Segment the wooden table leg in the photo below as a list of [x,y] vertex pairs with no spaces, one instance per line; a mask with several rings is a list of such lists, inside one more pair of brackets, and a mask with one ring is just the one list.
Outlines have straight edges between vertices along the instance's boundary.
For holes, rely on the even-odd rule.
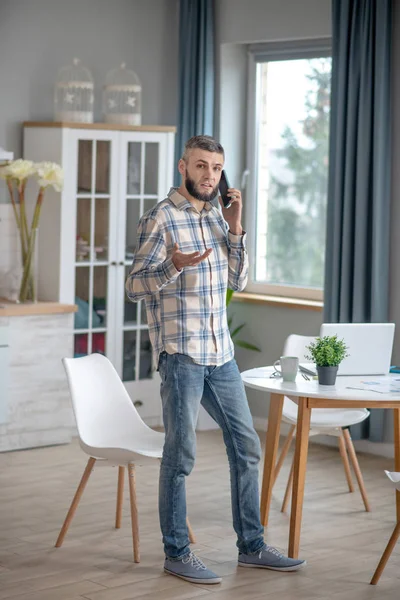
[[301,526],[303,501],[309,437],[311,410],[308,406],[308,398],[298,398],[298,417],[297,424],[296,443],[294,459],[294,465],[293,486],[290,525],[289,539],[288,556],[292,558],[298,558]]
[[[395,471],[400,472],[400,409],[393,409],[394,425],[394,447],[395,467]],[[396,514],[397,522],[400,523],[400,491],[396,490]]]
[[279,441],[280,427],[284,397],[278,394],[271,394],[268,420],[268,424],[266,440],[262,486],[261,497],[261,508],[260,508],[261,522],[265,527],[268,523],[268,519],[270,507],[272,491],[274,480],[276,460]]

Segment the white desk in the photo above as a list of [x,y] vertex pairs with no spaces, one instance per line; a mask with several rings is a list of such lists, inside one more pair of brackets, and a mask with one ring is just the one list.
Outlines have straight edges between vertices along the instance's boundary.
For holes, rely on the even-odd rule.
[[[279,438],[284,395],[298,399],[298,414],[294,463],[294,471],[289,539],[288,556],[295,558],[299,556],[300,535],[309,434],[311,409],[316,408],[392,408],[394,413],[394,432],[395,470],[400,472],[400,392],[392,393],[379,393],[372,390],[380,388],[372,385],[367,390],[349,389],[360,386],[361,381],[375,381],[383,385],[390,383],[400,386],[400,374],[384,376],[345,376],[337,378],[335,386],[320,386],[316,380],[307,381],[299,374],[295,382],[283,382],[281,378],[275,379],[270,377],[274,367],[263,367],[242,372],[242,379],[247,387],[271,393],[265,453],[261,498],[261,518],[263,525],[267,526],[271,499]],[[400,492],[396,491],[396,507],[397,521],[400,522]]]

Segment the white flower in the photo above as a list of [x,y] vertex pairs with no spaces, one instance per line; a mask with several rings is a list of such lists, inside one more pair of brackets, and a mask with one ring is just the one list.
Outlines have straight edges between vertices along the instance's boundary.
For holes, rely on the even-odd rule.
[[36,173],[36,168],[33,162],[31,161],[20,159],[18,159],[5,166],[0,168],[0,176],[5,179],[9,179],[10,178],[20,183],[24,181],[29,177]]
[[41,188],[45,188],[49,186],[53,186],[56,191],[61,192],[63,187],[64,179],[64,175],[63,170],[59,164],[51,162],[42,162],[35,165],[38,178],[38,183]]
[[0,167],[0,178],[4,179],[8,179],[10,176],[10,174],[8,170],[8,165],[5,165]]

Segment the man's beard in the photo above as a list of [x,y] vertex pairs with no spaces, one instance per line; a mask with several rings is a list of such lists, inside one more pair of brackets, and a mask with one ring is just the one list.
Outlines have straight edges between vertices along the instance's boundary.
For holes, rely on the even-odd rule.
[[209,193],[205,192],[200,192],[196,189],[194,180],[189,177],[186,170],[185,179],[185,186],[189,194],[193,197],[200,201],[206,202],[210,202],[214,199],[217,194],[218,190],[218,185],[213,188]]

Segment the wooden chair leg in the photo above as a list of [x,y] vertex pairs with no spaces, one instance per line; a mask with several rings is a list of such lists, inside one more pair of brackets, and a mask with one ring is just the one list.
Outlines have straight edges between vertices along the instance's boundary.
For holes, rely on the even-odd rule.
[[188,527],[188,532],[190,543],[195,544],[196,542],[196,538],[193,531],[188,517],[186,519],[187,529]]
[[124,487],[124,483],[125,467],[119,465],[118,472],[118,483],[117,494],[116,515],[115,528],[118,529],[121,527],[122,513],[123,499]]
[[82,496],[87,483],[95,463],[97,459],[90,457],[87,464],[78,487],[75,494],[66,517],[56,542],[55,547],[61,547],[72,520],[74,516],[80,500]]
[[128,464],[129,485],[130,495],[131,519],[132,529],[133,547],[134,563],[140,563],[139,538],[138,513],[137,509],[136,496],[135,469],[135,465],[131,464]]
[[289,475],[286,488],[284,497],[281,508],[281,512],[284,513],[287,511],[287,508],[293,481],[294,465],[294,456],[293,458]]
[[[394,447],[395,471],[400,471],[400,409],[397,408],[393,410],[394,439]],[[396,489],[395,496],[396,494],[396,520],[400,523],[400,490]]]
[[349,492],[354,492],[354,488],[351,475],[349,460],[346,448],[345,440],[343,434],[343,430],[341,430],[340,435],[338,439],[339,443],[339,448],[344,467],[346,479],[348,484]]
[[398,539],[400,535],[400,522],[398,522],[386,547],[370,583],[372,585],[376,585],[378,582],[391,554]]
[[276,465],[274,475],[274,483],[275,483],[280,471],[284,461],[290,448],[291,444],[294,434],[296,428],[295,425],[292,425],[287,436],[285,441],[279,458]]
[[356,476],[362,498],[364,503],[365,509],[368,513],[371,511],[362,475],[352,440],[348,429],[344,429],[344,436],[352,465]]

